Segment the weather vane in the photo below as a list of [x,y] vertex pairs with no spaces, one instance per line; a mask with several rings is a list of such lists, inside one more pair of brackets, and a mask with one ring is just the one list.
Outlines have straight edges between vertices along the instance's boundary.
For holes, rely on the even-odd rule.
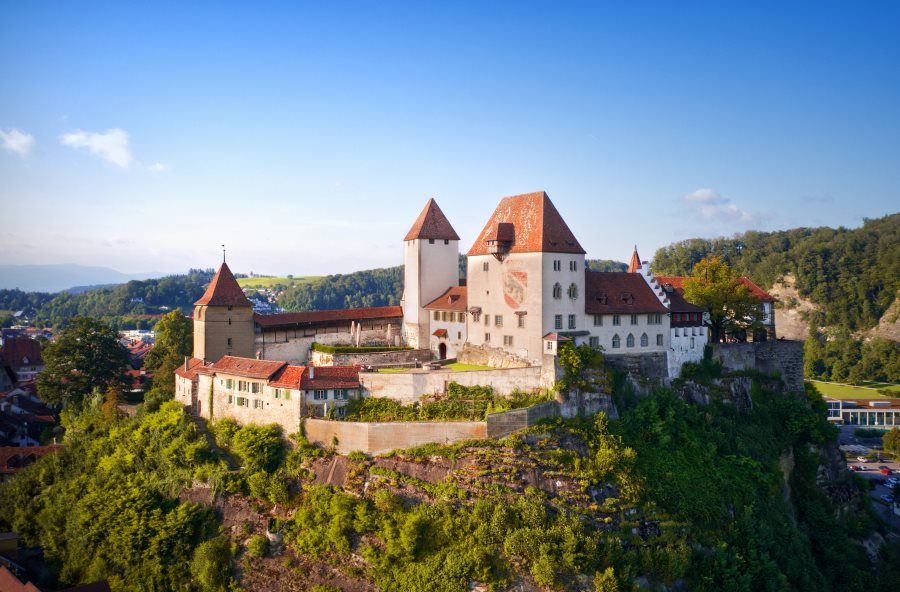
[[222,244],[223,258],[223,263],[225,263],[225,246],[226,245]]

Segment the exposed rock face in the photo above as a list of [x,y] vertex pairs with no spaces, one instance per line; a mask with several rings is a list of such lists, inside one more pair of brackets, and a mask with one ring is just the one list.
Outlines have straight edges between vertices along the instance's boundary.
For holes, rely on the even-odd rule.
[[459,363],[489,366],[495,368],[519,368],[532,366],[529,361],[514,355],[502,349],[466,344],[458,356]]

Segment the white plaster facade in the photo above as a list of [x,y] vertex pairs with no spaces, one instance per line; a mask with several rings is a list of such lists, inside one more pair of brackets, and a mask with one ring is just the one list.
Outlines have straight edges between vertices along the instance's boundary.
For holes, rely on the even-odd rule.
[[467,340],[468,314],[464,311],[430,309],[425,312],[430,312],[429,331],[429,347],[434,353],[436,359],[443,359],[456,358]]
[[423,307],[439,296],[449,287],[459,285],[458,240],[418,238],[404,241],[404,290],[402,302],[404,317],[404,332],[406,345],[416,348],[429,346],[429,312]]

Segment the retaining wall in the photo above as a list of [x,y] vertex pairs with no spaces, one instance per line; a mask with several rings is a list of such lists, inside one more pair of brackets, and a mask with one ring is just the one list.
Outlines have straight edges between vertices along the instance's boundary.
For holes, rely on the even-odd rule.
[[527,391],[549,386],[543,384],[542,367],[535,367],[456,372],[443,370],[419,370],[401,373],[378,373],[361,372],[359,376],[363,395],[367,397],[383,397],[395,399],[405,403],[417,401],[424,395],[442,394],[447,391],[449,383],[454,382],[464,386],[491,386],[497,394],[507,395],[517,389]]
[[612,354],[604,351],[604,359],[607,365],[611,367],[623,370],[638,378],[644,378],[660,380],[665,380],[668,376],[668,364],[666,352],[658,352],[639,354]]
[[312,351],[310,357],[310,363],[315,366],[389,366],[393,364],[408,364],[416,362],[427,362],[432,360],[434,356],[433,352],[428,349],[407,350],[380,352],[348,353],[337,353],[333,354],[324,352]]
[[803,348],[803,343],[799,341],[778,340],[760,342],[742,343],[712,344],[713,352],[713,357],[721,362],[725,371],[756,370],[769,374],[780,374],[788,390],[794,392],[800,392],[804,391],[803,368],[804,363]]

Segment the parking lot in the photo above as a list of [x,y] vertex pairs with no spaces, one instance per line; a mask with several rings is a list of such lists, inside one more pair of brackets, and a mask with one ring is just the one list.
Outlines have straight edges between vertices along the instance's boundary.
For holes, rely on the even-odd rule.
[[[891,496],[893,493],[884,482],[891,478],[900,479],[900,461],[892,460],[885,458],[881,460],[860,460],[857,454],[850,452],[845,452],[848,469],[858,466],[864,468],[854,471],[859,475],[869,481],[879,482],[870,492],[874,507],[881,517],[896,529],[900,531],[900,516],[896,516],[891,509],[891,505],[884,500],[882,496]],[[844,446],[849,445],[857,445],[872,448],[880,444],[880,439],[862,439],[854,436],[855,429],[859,426],[841,426],[840,444]],[[880,471],[882,467],[887,467],[891,474],[884,474]]]

